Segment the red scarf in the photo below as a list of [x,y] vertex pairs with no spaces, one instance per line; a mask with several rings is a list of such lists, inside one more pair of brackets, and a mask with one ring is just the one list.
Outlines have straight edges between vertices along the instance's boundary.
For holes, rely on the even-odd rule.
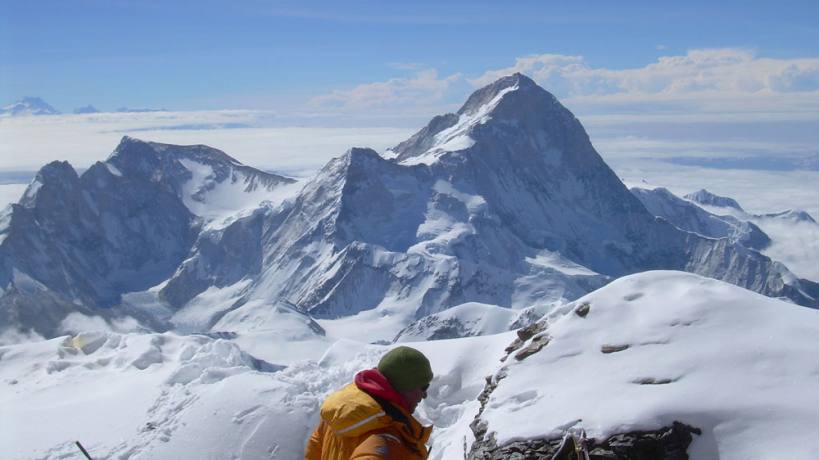
[[410,412],[409,405],[401,394],[395,390],[384,375],[380,373],[377,368],[373,368],[359,372],[355,375],[354,382],[359,389],[373,396],[381,398],[397,405],[404,409],[406,412]]

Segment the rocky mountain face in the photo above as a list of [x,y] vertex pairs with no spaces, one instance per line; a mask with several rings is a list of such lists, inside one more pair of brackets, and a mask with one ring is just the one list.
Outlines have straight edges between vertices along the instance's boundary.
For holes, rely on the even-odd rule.
[[[144,290],[169,278],[188,255],[204,222],[185,203],[196,203],[218,184],[241,178],[245,188],[272,187],[290,180],[245,167],[218,150],[202,146],[174,146],[144,142],[126,137],[106,161],[97,163],[79,176],[67,162],[53,162],[41,169],[18,204],[11,205],[0,232],[0,281],[3,323],[32,323],[16,320],[27,315],[27,309],[43,309],[41,300],[22,294],[33,287],[60,311],[70,310],[72,305],[85,311],[118,305],[122,293]],[[210,168],[212,172],[205,181],[192,185],[191,165]],[[35,321],[40,333],[51,334],[56,323]]]
[[618,179],[592,146],[579,121],[551,95],[520,74],[502,79],[474,93],[458,113],[436,117],[418,133],[389,151],[386,160],[370,149],[353,149],[328,164],[303,190],[290,207],[270,215],[263,231],[262,264],[254,284],[244,292],[241,302],[279,296],[318,317],[333,318],[374,310],[390,314],[409,311],[408,322],[466,302],[481,302],[517,308],[579,295],[624,274],[659,268],[686,270],[723,279],[768,295],[788,296],[801,303],[813,305],[815,301],[781,265],[736,243],[739,239],[758,245],[753,227],[744,232],[722,225],[723,239],[706,238],[656,218]]
[[387,340],[413,321],[471,301],[519,309],[580,296],[626,274],[653,269],[685,270],[725,280],[770,296],[784,296],[804,305],[816,306],[815,292],[780,265],[740,244],[726,226],[719,229],[727,238],[706,238],[653,215],[639,199],[629,192],[592,146],[580,122],[549,93],[524,76],[516,73],[475,92],[457,113],[435,117],[429,125],[382,157],[371,149],[355,148],[330,162],[292,198],[259,204],[266,193],[288,186],[290,180],[243,166],[222,152],[203,146],[171,146],[125,138],[110,158],[78,176],[68,164],[54,163],[44,168],[19,205],[13,206],[0,248],[3,292],[14,291],[23,274],[69,302],[92,308],[116,305],[122,293],[143,290],[161,283],[157,298],[176,311],[214,289],[232,289],[229,300],[206,323],[213,326],[227,311],[253,307],[239,316],[263,320],[267,306],[281,302],[321,318],[335,318],[367,312],[397,321]]
[[61,113],[39,97],[25,97],[14,103],[0,108],[0,115],[17,116],[40,115],[53,115]]

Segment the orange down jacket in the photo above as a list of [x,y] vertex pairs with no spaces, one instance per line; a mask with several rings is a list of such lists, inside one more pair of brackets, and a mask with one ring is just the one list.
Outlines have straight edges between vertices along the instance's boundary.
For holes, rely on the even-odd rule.
[[423,426],[404,409],[385,402],[380,402],[359,388],[353,383],[330,395],[323,404],[320,411],[321,421],[308,441],[305,452],[305,460],[380,460],[384,459],[397,460],[425,460],[428,456],[426,444],[433,428]]

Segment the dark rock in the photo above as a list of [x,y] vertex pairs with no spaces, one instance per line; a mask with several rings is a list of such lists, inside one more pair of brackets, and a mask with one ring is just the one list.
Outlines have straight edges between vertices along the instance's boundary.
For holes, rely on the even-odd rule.
[[603,345],[601,348],[601,352],[605,354],[608,354],[623,351],[629,348],[630,345],[626,344],[622,344],[624,345]]
[[[687,449],[693,439],[692,434],[701,435],[700,429],[675,421],[671,426],[652,431],[635,431],[613,435],[600,443],[593,439],[587,439],[587,447],[590,460],[688,460]],[[561,445],[561,439],[537,439],[521,441],[514,441],[503,446],[497,446],[493,432],[489,436],[485,435],[487,426],[474,422],[471,426],[481,426],[481,437],[477,437],[467,457],[469,459],[483,459],[481,460],[519,458],[535,460],[542,459],[551,459]]]
[[508,354],[500,360],[505,361],[508,355],[516,351],[522,347],[527,340],[546,330],[546,322],[538,322],[520,329],[516,332],[518,337],[504,351]]
[[573,312],[582,318],[585,318],[588,314],[590,310],[590,305],[588,302],[584,302],[578,307]]
[[524,348],[515,354],[515,358],[519,361],[523,360],[532,355],[538,352],[543,348],[548,345],[551,339],[549,335],[543,333],[539,335],[534,337],[529,345]]

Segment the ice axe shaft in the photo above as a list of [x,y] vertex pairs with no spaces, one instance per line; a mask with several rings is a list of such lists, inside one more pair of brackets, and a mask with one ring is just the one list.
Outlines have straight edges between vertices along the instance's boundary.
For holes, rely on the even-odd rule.
[[89,454],[79,441],[75,441],[75,443],[77,446],[88,460],[93,460]]

